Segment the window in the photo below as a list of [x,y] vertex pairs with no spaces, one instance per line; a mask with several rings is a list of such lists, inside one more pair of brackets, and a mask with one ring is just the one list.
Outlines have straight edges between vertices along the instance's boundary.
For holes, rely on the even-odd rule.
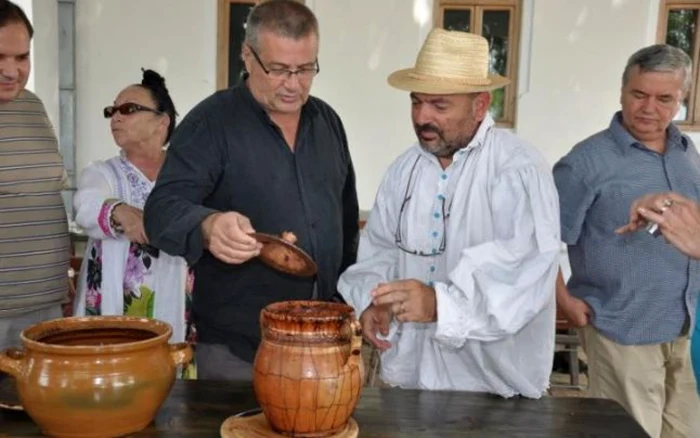
[[457,30],[475,33],[482,35],[489,41],[491,64],[490,71],[509,78],[511,82],[508,86],[492,92],[492,102],[490,110],[495,121],[500,125],[508,127],[514,127],[517,89],[518,49],[519,45],[521,0],[435,0],[435,25],[450,30]]
[[240,56],[242,45],[245,35],[245,25],[249,12],[259,0],[218,0],[217,15],[218,19],[217,30],[217,89],[221,89],[236,85],[240,80],[244,71],[244,66]]
[[248,14],[256,2],[249,0],[218,0],[217,55],[217,89],[226,88],[237,84],[244,70],[243,62],[240,58],[242,44],[245,34],[245,25]]
[[700,102],[698,82],[698,64],[700,49],[700,32],[698,32],[698,18],[700,14],[700,3],[696,0],[661,0],[660,7],[657,41],[666,43],[679,48],[686,52],[692,59],[693,83],[690,90],[675,119],[677,124],[683,129],[690,130],[700,130]]

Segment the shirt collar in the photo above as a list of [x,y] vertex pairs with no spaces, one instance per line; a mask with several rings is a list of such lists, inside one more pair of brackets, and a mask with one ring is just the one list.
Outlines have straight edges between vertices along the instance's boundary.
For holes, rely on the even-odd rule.
[[470,142],[466,147],[459,150],[458,153],[463,153],[467,151],[483,145],[486,139],[487,135],[495,123],[490,113],[487,113],[484,119],[481,123],[474,136]]
[[[617,111],[613,116],[609,126],[610,131],[616,144],[621,147],[622,151],[626,152],[630,146],[647,149],[647,148],[631,135],[627,129],[622,125],[622,115],[621,111]],[[670,123],[667,129],[667,146],[674,147],[681,147],[684,151],[687,150],[688,144],[688,140],[685,136],[674,123]]]

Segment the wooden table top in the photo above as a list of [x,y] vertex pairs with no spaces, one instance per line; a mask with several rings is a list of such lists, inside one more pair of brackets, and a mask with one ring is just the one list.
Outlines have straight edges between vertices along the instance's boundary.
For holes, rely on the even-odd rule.
[[[604,437],[648,437],[639,425],[615,402],[599,399],[546,397],[539,400],[517,399],[506,400],[493,395],[459,392],[420,391],[394,389],[382,389],[365,387],[354,416],[360,427],[360,437],[462,437],[467,436],[490,437],[565,438]],[[218,437],[221,424],[229,416],[257,407],[251,385],[206,381],[177,381],[153,423],[146,429],[131,436],[136,437]],[[0,437],[42,437],[41,432],[25,412],[20,411],[0,410]]]

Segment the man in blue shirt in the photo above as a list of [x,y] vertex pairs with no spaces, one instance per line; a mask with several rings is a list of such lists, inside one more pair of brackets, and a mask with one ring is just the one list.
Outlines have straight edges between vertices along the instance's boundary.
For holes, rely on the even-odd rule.
[[572,274],[567,286],[560,275],[557,287],[557,303],[569,319],[582,327],[582,343],[588,357],[589,391],[591,396],[614,399],[624,406],[652,437],[690,436],[700,430],[693,422],[699,418],[700,406],[689,358],[688,335],[700,286],[700,264],[649,233],[616,233],[629,219],[629,209],[635,199],[647,193],[674,191],[696,201],[700,198],[700,156],[691,141],[671,123],[690,88],[692,62],[683,51],[667,45],[654,45],[640,50],[630,57],[622,77],[621,111],[614,115],[608,128],[579,143],[555,165],[554,175],[560,198],[562,238],[568,245]]

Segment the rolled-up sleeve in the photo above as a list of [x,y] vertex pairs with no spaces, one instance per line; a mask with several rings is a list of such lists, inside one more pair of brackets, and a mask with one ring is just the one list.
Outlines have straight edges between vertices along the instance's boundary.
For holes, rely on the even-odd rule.
[[152,245],[170,254],[184,257],[189,264],[194,264],[202,255],[204,248],[201,223],[205,218],[217,210],[203,206],[204,199],[213,192],[225,166],[224,147],[212,137],[211,129],[206,118],[190,113],[176,130],[172,138],[165,162],[161,170],[154,188],[150,194],[144,209],[144,220],[146,233]]

